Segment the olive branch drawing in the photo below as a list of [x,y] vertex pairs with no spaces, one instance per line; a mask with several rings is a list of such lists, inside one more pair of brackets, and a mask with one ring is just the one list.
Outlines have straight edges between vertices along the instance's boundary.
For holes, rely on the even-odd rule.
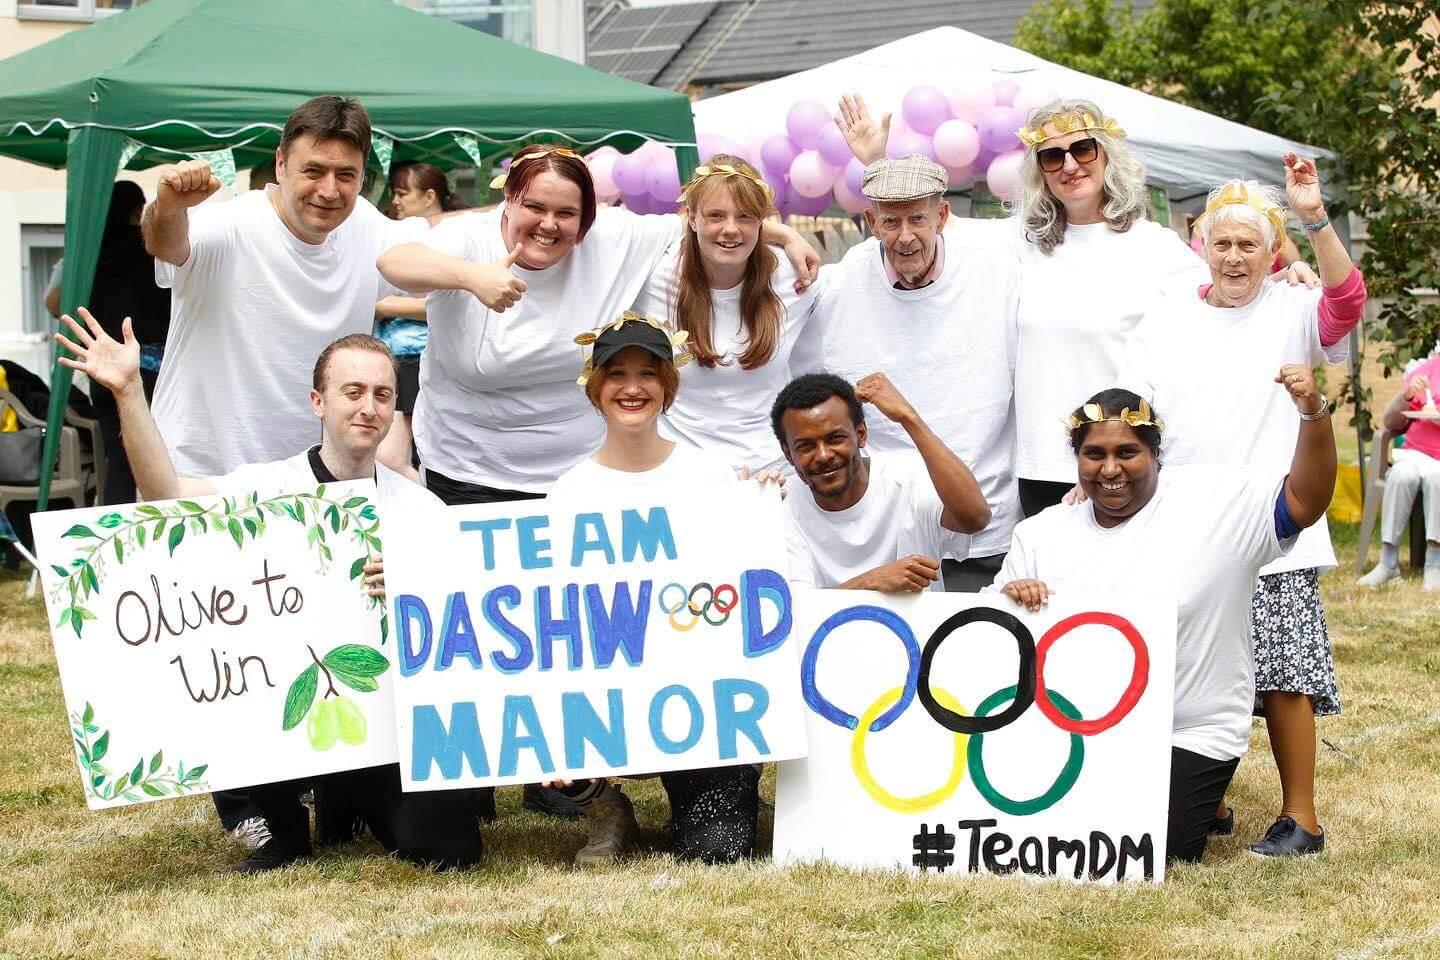
[[[315,550],[319,573],[325,573],[334,561],[334,553],[346,532],[363,551],[349,566],[349,580],[362,580],[364,567],[381,552],[380,525],[374,505],[365,496],[353,495],[343,499],[325,496],[326,485],[320,484],[314,493],[285,494],[261,500],[254,491],[243,499],[224,497],[221,503],[204,507],[192,500],[179,500],[167,505],[137,504],[132,512],[109,512],[95,521],[98,531],[84,524],[74,524],[61,537],[84,542],[67,568],[53,563],[50,568],[61,580],[49,589],[53,608],[69,597],[54,626],[70,626],[78,637],[82,636],[84,624],[97,616],[82,602],[99,593],[109,562],[122,565],[127,557],[164,542],[170,557],[188,537],[207,535],[230,536],[238,549],[264,535],[270,517],[286,519],[307,527],[307,545]],[[388,613],[382,598],[367,595],[367,609],[381,608],[381,643],[388,639]]]
[[[323,658],[317,656],[313,647],[306,645],[313,662],[301,671],[287,692],[282,719],[282,731],[290,731],[309,715],[308,733],[312,748],[322,751],[330,749],[338,738],[351,745],[363,743],[366,737],[366,724],[363,712],[347,697],[340,694],[335,685],[336,681],[360,693],[374,692],[379,686],[377,678],[391,665],[383,655],[371,647],[359,644],[347,644],[332,649]],[[323,673],[327,688],[317,701],[320,677]]]
[[[103,801],[124,800],[138,802],[144,799],[140,794],[153,798],[160,798],[208,791],[208,785],[201,778],[209,764],[202,764],[188,769],[183,762],[173,769],[165,765],[163,751],[157,751],[147,762],[143,753],[131,769],[118,775],[100,762],[108,755],[111,738],[111,731],[100,732],[92,705],[87,702],[82,713],[70,713],[70,719],[73,737],[87,796]],[[99,733],[93,744],[90,735]]]

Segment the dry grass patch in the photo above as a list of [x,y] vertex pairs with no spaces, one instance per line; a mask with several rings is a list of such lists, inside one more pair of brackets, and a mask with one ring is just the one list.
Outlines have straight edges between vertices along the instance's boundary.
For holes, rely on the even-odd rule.
[[[1344,566],[1323,579],[1346,713],[1322,722],[1319,772],[1322,819],[1331,834],[1326,855],[1304,862],[1268,863],[1245,855],[1243,845],[1265,828],[1278,804],[1278,788],[1263,728],[1259,725],[1230,797],[1238,810],[1238,835],[1214,844],[1204,864],[1173,869],[1165,886],[1103,889],[1015,878],[919,877],[815,867],[782,870],[763,860],[730,869],[687,866],[655,851],[608,870],[575,873],[567,861],[581,842],[581,828],[542,820],[518,809],[518,791],[502,791],[500,823],[486,829],[487,861],[479,870],[435,875],[383,857],[370,841],[328,851],[313,861],[260,878],[240,878],[225,871],[242,853],[219,829],[207,798],[172,800],[94,815],[85,809],[72,757],[43,609],[11,574],[0,582],[0,955],[126,958],[199,956],[348,958],[509,957],[770,957],[1225,958],[1440,958],[1440,700],[1439,599],[1412,579],[1381,593],[1362,592]],[[663,795],[654,781],[631,785],[642,823],[657,828],[665,818]],[[1353,555],[1354,530],[1336,530],[1343,554]]]

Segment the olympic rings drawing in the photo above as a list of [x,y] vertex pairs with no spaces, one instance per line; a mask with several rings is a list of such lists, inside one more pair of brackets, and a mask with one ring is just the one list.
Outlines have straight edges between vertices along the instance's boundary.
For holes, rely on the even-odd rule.
[[[700,582],[688,590],[679,582],[672,582],[663,587],[658,594],[657,601],[662,611],[668,614],[670,624],[675,631],[686,632],[696,626],[701,620],[713,626],[723,626],[739,602],[738,590],[732,585],[726,583],[714,588],[709,582]],[[667,602],[666,595],[672,588],[681,592],[681,598],[672,604]],[[692,615],[689,621],[682,624],[676,617],[683,610]],[[703,604],[697,604],[696,596],[702,589],[707,593]],[[721,595],[727,591],[729,596],[728,602],[721,602]],[[718,615],[718,619],[711,619],[712,610]]]
[[[977,606],[950,616],[935,629],[922,651],[908,623],[885,608],[861,605],[840,610],[822,623],[811,638],[802,659],[802,688],[806,704],[818,715],[840,727],[855,731],[851,746],[851,764],[858,782],[880,805],[900,813],[915,813],[938,805],[958,789],[967,768],[979,794],[996,809],[1019,816],[1036,813],[1057,804],[1077,783],[1084,763],[1084,737],[1105,731],[1122,721],[1139,702],[1148,684],[1149,654],[1144,638],[1128,620],[1115,614],[1092,611],[1069,616],[1052,626],[1037,645],[1025,624],[1008,612]],[[870,621],[886,627],[902,642],[908,656],[905,683],[882,694],[859,718],[849,714],[822,695],[815,684],[820,646],[837,627],[853,621]],[[1047,655],[1058,640],[1079,626],[1102,625],[1118,631],[1132,647],[1134,663],[1128,683],[1114,707],[1097,719],[1087,720],[1070,701],[1046,685],[1044,675]],[[934,721],[954,735],[952,771],[944,786],[917,797],[898,797],[879,785],[870,772],[864,750],[866,736],[892,725],[916,697]],[[1034,703],[1053,725],[1071,736],[1068,759],[1049,789],[1035,797],[1019,801],[1004,795],[991,784],[983,764],[984,735],[1009,726]],[[946,640],[962,628],[977,622],[994,623],[1009,632],[1017,645],[1019,664],[1017,682],[990,695],[970,715],[952,694],[933,686],[930,675],[935,654]],[[1004,711],[990,713],[1008,702]]]

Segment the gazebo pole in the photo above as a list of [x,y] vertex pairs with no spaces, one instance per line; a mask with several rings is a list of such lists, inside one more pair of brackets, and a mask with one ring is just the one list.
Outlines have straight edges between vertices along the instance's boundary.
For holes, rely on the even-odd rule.
[[[61,287],[62,313],[74,314],[78,306],[87,302],[91,293],[101,240],[111,198],[112,189],[126,137],[118,131],[87,126],[70,131],[67,152],[65,243]],[[48,507],[50,489],[73,372],[57,362],[62,350],[57,345],[51,379],[51,390],[38,491],[37,513]]]

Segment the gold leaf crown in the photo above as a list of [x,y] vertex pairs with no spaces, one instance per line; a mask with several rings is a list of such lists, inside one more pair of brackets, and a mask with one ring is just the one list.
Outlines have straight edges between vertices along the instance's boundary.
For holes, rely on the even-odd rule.
[[565,147],[553,147],[527,153],[523,153],[512,161],[509,169],[505,170],[491,180],[489,185],[490,189],[501,189],[506,182],[509,172],[522,163],[552,155],[573,158],[585,162],[583,157],[575,151]]
[[1252,192],[1244,181],[1236,179],[1226,183],[1215,197],[1208,202],[1204,210],[1193,222],[1191,230],[1199,230],[1202,224],[1224,206],[1231,205],[1242,205],[1251,207],[1269,219],[1275,229],[1277,237],[1284,234],[1286,210],[1284,206],[1273,202],[1261,192]]
[[[1055,115],[1046,122],[1033,127],[1026,127],[1017,131],[1017,136],[1028,147],[1035,147],[1053,137],[1083,131],[1100,131],[1118,139],[1125,139],[1127,135],[1114,118],[1106,118],[1103,122],[1099,121],[1090,112],[1077,110]],[[1043,130],[1047,124],[1054,126],[1055,134],[1049,134]]]
[[[662,332],[670,342],[673,351],[677,351],[672,358],[676,368],[686,365],[694,359],[692,354],[683,350],[684,345],[688,342],[689,331],[677,331],[667,322],[661,322],[652,317],[627,310],[615,319],[604,324],[594,330],[582,332],[574,337],[574,342],[583,348],[594,344],[600,335],[610,330],[620,330],[626,323],[637,322],[646,324]],[[594,372],[592,350],[590,354],[586,354],[580,375],[576,382],[580,385],[585,386]]]
[[1106,416],[1098,403],[1087,403],[1081,409],[1080,413],[1072,413],[1066,421],[1066,435],[1073,434],[1074,430],[1088,423],[1111,422],[1121,422],[1131,427],[1152,426],[1163,433],[1165,429],[1163,421],[1154,415],[1150,405],[1141,398],[1138,409],[1133,411],[1126,407],[1119,414]]
[[685,202],[688,196],[697,185],[709,177],[741,177],[750,181],[760,187],[769,202],[773,204],[774,196],[773,188],[760,178],[729,164],[698,165],[694,170],[691,177],[682,188],[676,202]]

